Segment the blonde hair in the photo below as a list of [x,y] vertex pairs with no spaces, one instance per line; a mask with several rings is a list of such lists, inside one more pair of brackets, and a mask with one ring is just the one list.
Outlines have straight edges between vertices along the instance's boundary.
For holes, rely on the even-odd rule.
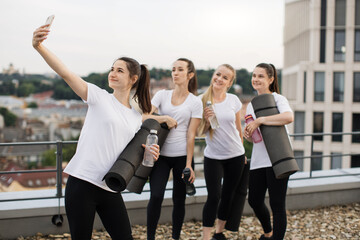
[[[208,88],[205,92],[202,97],[203,108],[205,109],[207,101],[211,101],[212,105],[214,103],[213,98],[213,88],[212,77],[211,79],[210,85]],[[227,64],[222,64],[215,70],[214,74],[215,74],[217,69],[222,66],[223,66],[232,71],[233,75],[230,81],[233,83],[236,78],[236,72],[234,68],[231,65]],[[203,117],[200,123],[199,130],[199,132],[198,130],[199,135],[203,135],[206,130],[205,128],[206,124],[206,121],[204,117]],[[210,126],[209,130],[210,138],[212,138],[214,131]]]

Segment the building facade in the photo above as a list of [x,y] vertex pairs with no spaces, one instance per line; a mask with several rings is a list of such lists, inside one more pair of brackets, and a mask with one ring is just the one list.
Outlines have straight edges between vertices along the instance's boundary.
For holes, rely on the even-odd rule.
[[[284,67],[282,73],[282,94],[287,97],[294,111],[295,121],[289,128],[291,133],[316,133],[349,132],[360,131],[360,0],[286,0],[285,5],[284,48]],[[312,137],[294,137],[293,142],[294,152],[296,156],[322,155],[311,160],[310,158],[298,159],[299,166],[303,171],[341,168],[360,167],[360,156],[336,156],[336,154],[350,154],[359,153],[360,145],[360,135],[315,136],[313,152],[310,148]]]

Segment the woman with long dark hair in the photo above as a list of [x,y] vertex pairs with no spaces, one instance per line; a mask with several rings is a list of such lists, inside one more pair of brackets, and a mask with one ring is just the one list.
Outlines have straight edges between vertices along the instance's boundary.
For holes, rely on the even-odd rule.
[[196,72],[193,62],[185,58],[180,58],[174,62],[172,69],[172,77],[175,87],[173,90],[161,90],[155,94],[152,100],[152,109],[151,113],[156,112],[161,116],[156,116],[147,114],[142,116],[145,119],[150,117],[157,120],[161,123],[166,122],[171,129],[162,147],[159,159],[155,163],[150,176],[150,190],[151,194],[147,209],[147,239],[151,240],[155,239],[155,234],[158,222],[161,212],[161,207],[166,187],[171,169],[173,174],[173,191],[172,238],[179,239],[185,213],[186,186],[182,178],[183,168],[189,168],[191,173],[188,181],[192,182],[196,179],[193,169],[193,157],[196,131],[200,123],[202,116],[202,105],[200,99],[195,96],[197,89],[197,79]]
[[[249,189],[249,195],[248,200],[250,205],[253,209],[263,228],[264,234],[259,238],[263,240],[270,239],[280,240],[283,239],[286,231],[287,220],[285,207],[287,186],[289,178],[276,179],[269,156],[263,141],[253,144],[250,168]],[[254,121],[246,125],[244,133],[245,138],[252,142],[252,133],[261,125],[282,126],[293,122],[293,113],[287,100],[284,96],[280,95],[277,73],[273,64],[261,63],[256,66],[252,75],[252,86],[257,91],[258,95],[263,94],[273,94],[279,114],[263,117],[256,118],[251,102],[247,107],[246,114],[252,114]],[[265,198],[265,194],[268,189],[269,194],[270,204],[273,215],[273,227],[271,223],[269,211],[264,202]],[[276,140],[276,135],[272,137]]]
[[[112,239],[132,240],[131,227],[121,194],[108,188],[103,179],[104,175],[108,172],[117,158],[139,129],[142,123],[142,116],[130,104],[130,90],[135,88],[135,96],[143,112],[150,112],[151,108],[149,88],[149,73],[146,67],[132,58],[124,57],[117,59],[113,64],[108,75],[108,84],[114,90],[111,94],[93,84],[87,82],[72,72],[51,52],[42,44],[49,34],[48,25],[44,25],[35,30],[32,42],[33,46],[48,64],[71,88],[82,100],[88,104],[88,109],[84,124],[79,139],[76,152],[64,171],[69,175],[65,191],[65,207],[72,239],[77,240],[91,239],[95,213],[97,212],[105,228],[110,235]],[[159,147],[157,145],[152,147],[153,158],[157,159],[159,155]]]

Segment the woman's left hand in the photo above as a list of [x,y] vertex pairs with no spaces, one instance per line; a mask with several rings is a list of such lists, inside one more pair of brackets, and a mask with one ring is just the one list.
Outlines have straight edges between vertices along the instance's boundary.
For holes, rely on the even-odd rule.
[[185,167],[190,169],[190,173],[189,182],[193,183],[195,180],[195,173],[192,167],[191,166],[187,166]]
[[254,131],[261,125],[259,119],[254,120],[256,121],[251,122],[248,124],[246,126],[244,130],[244,134],[246,138],[247,138],[251,137]]
[[[160,153],[160,148],[158,144],[154,144],[150,146],[150,151],[153,155],[154,161],[157,161],[159,157]],[[141,145],[145,148],[146,148],[146,145],[144,144]]]

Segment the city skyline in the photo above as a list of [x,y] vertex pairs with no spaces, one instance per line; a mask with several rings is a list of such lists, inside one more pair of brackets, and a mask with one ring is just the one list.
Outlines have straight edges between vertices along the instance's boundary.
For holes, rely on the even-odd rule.
[[278,1],[255,0],[250,2],[246,1],[226,0],[220,3],[212,0],[185,1],[177,2],[160,0],[152,1],[117,1],[113,0],[104,2],[79,0],[80,1],[53,1],[37,0],[33,1],[19,0],[2,0],[0,4],[0,29],[2,33],[0,40],[0,70],[8,67],[11,62],[20,72],[33,73],[53,73],[31,45],[32,32],[46,21],[47,16],[55,13],[55,19],[49,36],[44,45],[57,55],[71,70],[80,75],[87,75],[93,72],[104,72],[108,70],[115,59],[121,56],[130,56],[151,67],[170,69],[173,61],[180,57],[186,57],[193,60],[197,69],[215,68],[222,63],[229,63],[237,69],[244,68],[250,71],[258,62],[272,62],[278,69],[283,67],[283,48],[284,0]]

